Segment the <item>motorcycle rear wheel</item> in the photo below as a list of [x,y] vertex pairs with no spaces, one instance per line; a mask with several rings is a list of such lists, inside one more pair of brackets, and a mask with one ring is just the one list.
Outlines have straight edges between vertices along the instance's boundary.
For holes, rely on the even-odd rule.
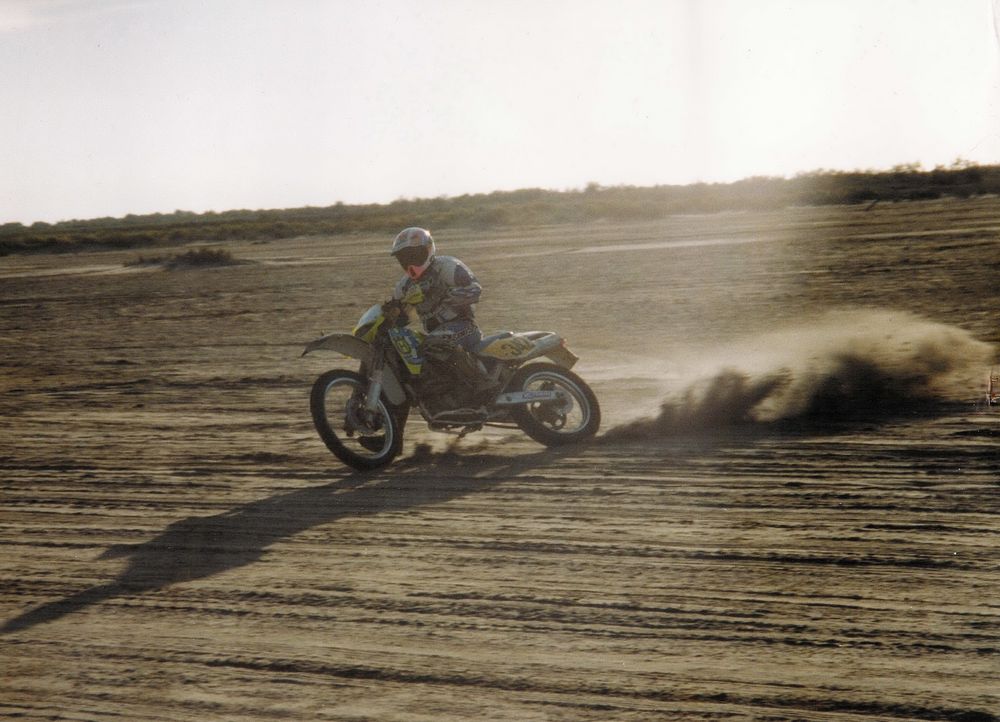
[[335,369],[321,374],[314,383],[310,395],[310,409],[317,432],[329,450],[344,463],[353,468],[364,471],[376,469],[389,464],[400,453],[402,446],[402,427],[395,409],[382,393],[374,413],[369,415],[364,408],[368,382],[362,375],[349,370]]
[[590,386],[572,371],[551,363],[533,363],[519,368],[506,387],[508,391],[562,390],[570,397],[565,403],[551,402],[539,402],[513,407],[510,415],[520,428],[531,438],[547,446],[557,446],[579,442],[592,437],[600,427],[601,415],[598,401]]

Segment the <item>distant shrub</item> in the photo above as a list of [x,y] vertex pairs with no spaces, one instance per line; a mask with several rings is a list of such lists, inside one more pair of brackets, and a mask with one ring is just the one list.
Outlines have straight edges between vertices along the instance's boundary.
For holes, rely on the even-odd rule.
[[124,262],[124,266],[129,267],[140,266],[159,265],[165,263],[167,259],[162,256],[147,256],[141,255],[133,259]]
[[182,254],[176,255],[168,261],[166,265],[171,268],[184,267],[196,267],[211,266],[232,265],[238,262],[227,249],[201,248],[190,250]]

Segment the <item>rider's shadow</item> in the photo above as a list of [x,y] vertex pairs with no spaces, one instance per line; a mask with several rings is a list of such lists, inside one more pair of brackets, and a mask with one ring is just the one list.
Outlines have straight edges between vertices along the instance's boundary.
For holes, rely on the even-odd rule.
[[391,470],[384,475],[354,474],[324,486],[312,487],[255,501],[210,517],[191,517],[175,522],[150,541],[133,545],[115,545],[104,552],[99,559],[129,558],[126,568],[112,581],[42,605],[6,622],[0,629],[0,633],[12,633],[46,623],[110,599],[158,590],[174,584],[208,577],[257,562],[271,545],[308,529],[344,518],[362,517],[438,504],[496,486],[510,476],[555,462],[573,452],[548,450],[518,458],[448,455],[436,457],[438,464],[401,463],[402,469]]

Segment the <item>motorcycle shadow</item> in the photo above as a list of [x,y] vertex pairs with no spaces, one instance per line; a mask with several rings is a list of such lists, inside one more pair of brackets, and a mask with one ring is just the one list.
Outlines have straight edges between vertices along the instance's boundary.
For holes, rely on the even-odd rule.
[[572,449],[546,450],[514,458],[490,455],[433,454],[431,458],[405,460],[381,473],[353,473],[323,486],[306,488],[254,501],[212,516],[194,516],[174,522],[154,538],[139,544],[111,546],[98,559],[128,558],[128,564],[114,580],[44,604],[7,621],[0,629],[0,634],[10,634],[57,620],[67,615],[113,599],[155,592],[171,585],[209,577],[257,562],[272,545],[316,526],[333,523],[341,519],[373,516],[442,503],[496,486],[512,476],[551,465],[575,453]]

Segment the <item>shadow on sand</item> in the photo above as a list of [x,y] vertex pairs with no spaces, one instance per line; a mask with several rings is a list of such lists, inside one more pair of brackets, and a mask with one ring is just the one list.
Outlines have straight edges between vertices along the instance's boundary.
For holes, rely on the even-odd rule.
[[0,629],[0,633],[9,634],[60,619],[66,615],[113,598],[159,590],[176,583],[205,578],[256,562],[268,547],[308,529],[344,518],[361,517],[437,504],[495,486],[511,476],[554,463],[573,454],[573,450],[545,451],[515,458],[486,455],[426,454],[402,461],[380,474],[355,473],[321,487],[312,487],[255,501],[213,516],[187,518],[171,524],[155,538],[140,544],[111,546],[99,559],[129,558],[128,566],[112,581],[42,605],[7,621]]

